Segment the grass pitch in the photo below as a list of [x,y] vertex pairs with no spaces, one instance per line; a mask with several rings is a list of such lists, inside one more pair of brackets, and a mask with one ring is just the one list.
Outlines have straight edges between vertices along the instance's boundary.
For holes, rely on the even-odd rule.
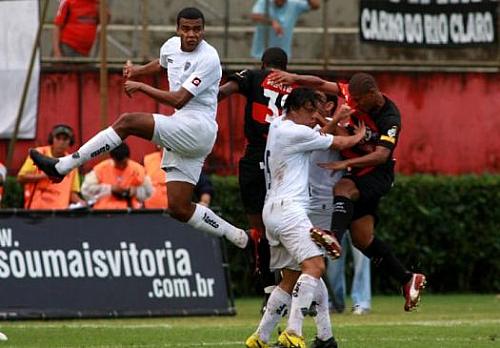
[[[424,294],[423,302],[418,312],[404,313],[402,297],[392,297],[379,296],[374,298],[372,312],[365,316],[355,316],[348,313],[332,315],[335,336],[341,348],[360,347],[428,348],[463,347],[471,348],[492,347],[500,347],[500,297],[493,295],[434,295]],[[261,299],[241,299],[236,302],[238,315],[231,317],[202,317],[134,319],[78,320],[54,321],[30,321],[0,322],[0,330],[8,336],[10,340],[0,342],[0,347],[97,347],[101,348],[130,347],[210,347],[217,348],[244,347],[244,341],[253,331],[257,325],[260,317],[258,311]],[[307,318],[304,332],[307,338],[312,339],[315,333],[313,319]],[[286,326],[284,320],[280,327]]]

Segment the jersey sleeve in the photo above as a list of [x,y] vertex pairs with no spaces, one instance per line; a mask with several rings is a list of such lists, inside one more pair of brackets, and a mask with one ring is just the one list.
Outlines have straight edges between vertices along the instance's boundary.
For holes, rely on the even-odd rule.
[[290,137],[291,141],[290,148],[291,152],[307,152],[317,150],[325,150],[331,147],[333,140],[333,135],[320,132],[305,126],[294,130],[294,134]]
[[55,17],[54,20],[54,24],[60,26],[64,25],[66,21],[69,14],[69,5],[70,7],[69,1],[65,0],[61,0]]
[[239,90],[240,93],[246,96],[250,93],[252,84],[251,83],[253,75],[251,70],[246,69],[239,72],[233,74],[228,77],[228,81],[234,81],[238,84]]
[[303,13],[311,10],[311,8],[308,0],[291,0],[293,1],[294,9],[296,13],[297,17],[298,16]]
[[168,59],[172,52],[171,46],[172,46],[171,40],[169,40],[163,44],[160,49],[160,59],[159,59],[161,67],[165,68],[163,69],[168,69]]
[[385,117],[379,124],[380,137],[377,143],[377,146],[382,146],[387,148],[393,150],[396,146],[401,128],[401,124],[400,117],[395,114],[390,114]]
[[221,70],[220,61],[216,54],[211,54],[204,60],[199,61],[196,68],[190,76],[186,79],[182,85],[182,87],[188,91],[194,96],[196,96],[203,92],[205,89],[211,86],[218,81],[221,77]]
[[266,4],[266,0],[257,0],[252,9],[252,14],[265,14],[266,12],[266,7],[265,9]]

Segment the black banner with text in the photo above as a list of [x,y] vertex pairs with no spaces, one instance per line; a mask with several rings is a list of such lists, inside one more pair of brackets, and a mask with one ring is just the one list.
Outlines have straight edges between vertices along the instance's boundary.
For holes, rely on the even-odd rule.
[[37,318],[93,317],[234,314],[234,307],[229,296],[220,239],[195,230],[188,225],[176,221],[162,213],[39,213],[9,213],[1,212],[0,220],[0,318],[8,319]]
[[498,3],[488,1],[464,4],[440,4],[432,3],[423,5],[419,4],[397,3],[386,1],[380,1],[360,0],[359,32],[361,41],[416,47],[462,47],[489,45],[497,43],[497,9]]

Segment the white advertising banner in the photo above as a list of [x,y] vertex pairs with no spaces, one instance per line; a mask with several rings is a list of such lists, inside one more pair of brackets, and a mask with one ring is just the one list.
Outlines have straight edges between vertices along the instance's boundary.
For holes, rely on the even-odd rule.
[[[0,1],[0,87],[0,133],[0,138],[10,138],[13,133],[25,82],[28,73],[30,60],[39,24],[39,0],[20,0],[18,1]],[[39,85],[40,62],[38,50],[35,60],[18,135],[19,139],[31,139],[35,138]]]

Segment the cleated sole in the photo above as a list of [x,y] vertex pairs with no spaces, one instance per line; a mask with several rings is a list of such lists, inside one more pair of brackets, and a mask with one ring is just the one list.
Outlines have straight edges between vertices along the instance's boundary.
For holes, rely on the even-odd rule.
[[[336,259],[340,257],[340,253],[341,251],[340,246],[336,240],[333,236],[329,235],[317,228],[312,228],[310,232],[310,236],[317,245],[324,248],[327,253],[332,259]],[[335,248],[331,247],[335,245]]]

